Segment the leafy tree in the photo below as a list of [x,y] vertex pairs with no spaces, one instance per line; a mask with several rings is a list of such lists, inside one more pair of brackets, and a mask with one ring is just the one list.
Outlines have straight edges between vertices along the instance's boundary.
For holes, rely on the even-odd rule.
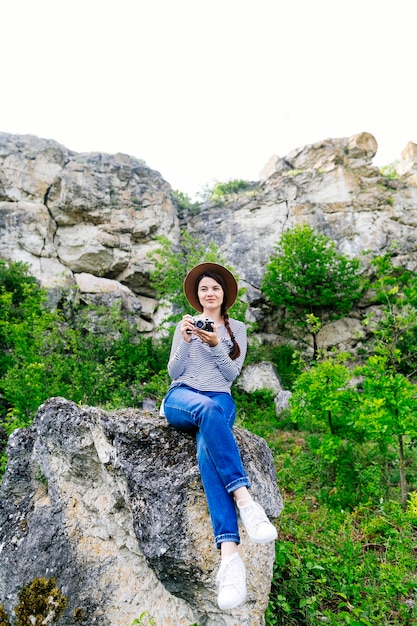
[[[417,435],[417,422],[415,418],[417,407],[417,388],[415,384],[417,369],[417,274],[395,264],[396,243],[394,243],[386,254],[375,258],[372,263],[377,272],[372,286],[375,293],[375,302],[382,305],[382,316],[373,326],[373,355],[369,357],[364,366],[357,369],[357,373],[364,377],[360,404],[358,410],[358,421],[379,443],[382,449],[386,450],[391,446],[396,448],[400,471],[401,503],[405,509],[407,500],[406,460],[405,455],[407,444],[411,444]],[[370,325],[372,320],[368,318],[364,323]]]
[[[344,363],[347,358],[346,354],[336,355],[321,361],[316,361],[313,366],[303,372],[295,382],[292,396],[290,400],[290,419],[297,424],[297,428],[314,434],[310,439],[310,446],[323,465],[330,482],[330,489],[336,484],[337,474],[342,473],[338,482],[346,489],[346,472],[343,467],[347,465],[347,459],[352,459],[354,443],[360,436],[359,432],[355,432],[354,421],[350,418],[352,405],[354,398],[350,384],[352,373]],[[352,475],[348,478],[352,481]]]
[[[12,363],[14,346],[27,337],[32,335],[32,323],[43,315],[43,304],[46,299],[45,292],[39,286],[35,278],[30,275],[28,265],[20,262],[8,262],[0,259],[0,378]],[[19,327],[22,332],[16,332]]]
[[[233,269],[224,260],[214,242],[210,242],[209,246],[194,238],[186,232],[182,232],[181,249],[174,249],[171,241],[164,237],[159,238],[159,248],[149,255],[155,268],[151,273],[151,282],[162,302],[169,303],[173,305],[173,313],[168,315],[165,321],[170,326],[180,320],[184,314],[195,314],[195,310],[191,307],[186,298],[183,289],[183,283],[188,271],[198,264],[204,262],[213,262],[222,264],[235,274]],[[240,288],[238,298],[233,307],[232,317],[244,321],[247,304],[240,299],[245,290]]]
[[[296,225],[292,230],[286,231],[276,245],[276,250],[266,267],[262,288],[270,302],[279,307],[284,307],[288,322],[294,327],[300,326],[304,331],[309,331],[313,338],[313,359],[317,358],[318,351],[317,340],[318,331],[326,321],[338,319],[350,311],[361,295],[362,283],[360,276],[360,263],[358,259],[350,258],[336,251],[335,243],[326,236],[316,232],[308,225]],[[312,318],[315,323],[311,324]]]
[[351,401],[350,388],[348,384],[352,376],[351,372],[343,362],[347,359],[347,355],[343,353],[318,362],[302,373],[294,384],[294,390],[290,402],[292,419],[300,428],[318,432],[327,432],[333,435],[345,435],[348,428],[348,423],[346,419],[347,410]]
[[374,351],[388,359],[390,367],[403,374],[411,380],[415,379],[417,374],[417,273],[406,270],[400,266],[394,266],[393,257],[394,247],[385,255],[375,258],[372,263],[376,270],[376,278],[372,286],[375,293],[375,303],[382,305],[383,314],[376,324],[372,324],[372,317],[365,319],[363,323],[372,328],[374,339]]
[[359,397],[360,402],[356,410],[356,425],[364,430],[378,440],[383,448],[393,445],[397,447],[400,472],[401,500],[402,506],[406,509],[407,493],[405,446],[406,441],[410,443],[417,438],[417,387],[413,384],[391,364],[388,357],[381,355],[372,355],[363,366],[357,368],[356,373],[363,377],[363,389]]

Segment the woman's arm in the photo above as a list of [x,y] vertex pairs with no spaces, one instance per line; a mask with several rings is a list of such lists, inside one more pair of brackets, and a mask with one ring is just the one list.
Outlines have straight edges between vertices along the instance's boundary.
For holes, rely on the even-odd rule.
[[173,339],[171,349],[170,357],[167,368],[169,376],[175,381],[184,371],[187,358],[189,353],[190,343],[183,339],[182,334],[182,322],[179,322],[176,328]]

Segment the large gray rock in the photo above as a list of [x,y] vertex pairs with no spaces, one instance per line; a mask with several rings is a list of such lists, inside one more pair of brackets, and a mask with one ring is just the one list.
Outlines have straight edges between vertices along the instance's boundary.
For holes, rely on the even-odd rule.
[[275,395],[276,395],[283,390],[280,379],[274,366],[272,363],[264,361],[260,363],[248,365],[243,369],[241,374],[237,380],[236,384],[246,392],[249,393],[255,391],[264,389],[270,391]]
[[78,153],[70,151],[56,142],[28,135],[22,136],[0,133],[0,258],[27,262],[45,287],[65,283],[76,273],[87,273],[106,278],[119,280],[139,294],[146,296],[154,295],[149,285],[149,270],[151,266],[147,254],[157,247],[156,238],[163,235],[177,243],[179,236],[179,224],[170,186],[159,173],[151,169],[142,161],[124,154]]
[[[126,410],[110,413],[90,407],[81,408],[62,398],[53,398],[41,406],[33,426],[16,432],[10,438],[8,453],[9,461],[0,492],[0,599],[9,615],[18,604],[20,590],[37,578],[56,579],[57,587],[69,602],[63,616],[53,623],[64,625],[128,626],[145,611],[161,626],[188,626],[194,623],[210,626],[262,626],[268,601],[274,558],[274,545],[258,546],[249,541],[243,529],[241,552],[248,568],[248,600],[243,608],[223,613],[217,608],[215,580],[219,559],[214,543],[205,499],[195,458],[195,439],[175,430],[156,414],[135,410]],[[283,509],[271,453],[264,441],[245,430],[237,429],[235,434],[242,451],[243,460],[253,484],[253,492],[271,517],[277,517]]]

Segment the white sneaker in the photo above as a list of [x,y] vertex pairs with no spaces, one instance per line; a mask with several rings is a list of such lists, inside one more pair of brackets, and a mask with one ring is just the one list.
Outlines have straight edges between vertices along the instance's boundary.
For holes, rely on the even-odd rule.
[[218,594],[218,607],[223,610],[235,608],[244,602],[246,598],[246,576],[244,563],[237,552],[230,557],[225,557],[222,561],[216,579],[216,583],[219,587]]
[[256,502],[245,500],[241,500],[237,502],[238,508],[242,522],[250,539],[256,543],[264,544],[276,540],[278,535],[277,530],[269,520],[261,506]]

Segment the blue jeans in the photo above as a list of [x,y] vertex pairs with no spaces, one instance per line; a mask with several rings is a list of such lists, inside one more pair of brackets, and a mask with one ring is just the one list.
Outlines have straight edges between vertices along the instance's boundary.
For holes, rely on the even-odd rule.
[[164,401],[164,410],[168,422],[182,431],[196,433],[197,459],[210,513],[217,549],[223,541],[240,542],[237,513],[232,492],[242,486],[250,486],[232,430],[236,415],[235,402],[229,393],[199,391],[182,384],[171,388]]

